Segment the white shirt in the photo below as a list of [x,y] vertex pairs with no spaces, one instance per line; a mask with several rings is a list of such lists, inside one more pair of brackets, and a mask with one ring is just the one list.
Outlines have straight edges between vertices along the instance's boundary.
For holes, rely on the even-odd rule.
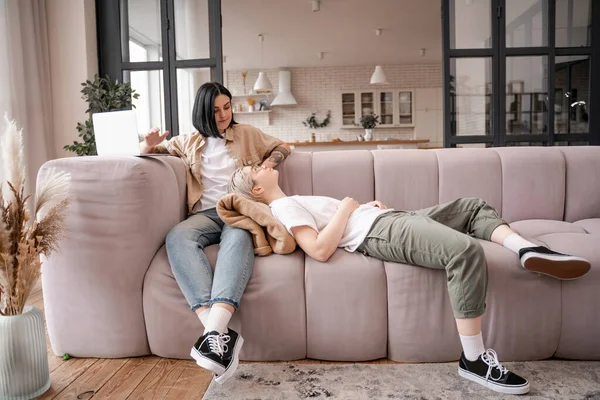
[[[293,236],[291,228],[299,226],[308,226],[318,232],[324,229],[334,216],[341,201],[333,198],[321,196],[291,196],[272,201],[269,206],[275,218],[285,226],[289,233]],[[393,210],[388,209],[383,210],[377,207],[363,204],[351,214],[340,242],[338,246],[352,253],[363,242],[377,217],[382,214]]]
[[196,212],[216,207],[218,200],[226,194],[228,181],[236,168],[235,162],[229,154],[225,145],[225,139],[211,137],[206,139],[206,143],[203,149],[201,157],[202,162],[201,167],[202,184],[204,189],[200,200],[195,206],[193,212]]

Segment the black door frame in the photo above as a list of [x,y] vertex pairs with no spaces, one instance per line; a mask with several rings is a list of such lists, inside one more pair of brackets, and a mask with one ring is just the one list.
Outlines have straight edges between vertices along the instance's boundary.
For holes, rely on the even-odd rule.
[[[450,45],[450,19],[453,14],[453,0],[442,0],[442,41],[443,61],[444,147],[455,147],[459,144],[485,144],[497,147],[516,142],[541,142],[552,147],[557,142],[567,142],[586,141],[592,145],[600,145],[600,68],[593,68],[600,63],[600,2],[591,1],[591,47],[579,47],[555,48],[556,0],[542,0],[542,7],[547,7],[548,25],[548,45],[539,47],[506,48],[506,22],[505,18],[506,0],[491,0],[490,18],[492,26],[492,48],[472,49],[452,49]],[[548,92],[547,132],[541,135],[507,135],[505,122],[506,116],[506,59],[513,56],[547,56],[548,64],[547,84]],[[451,60],[459,58],[473,58],[490,57],[492,61],[492,96],[491,135],[454,136],[452,132],[454,125],[452,120],[451,71]],[[573,56],[575,55],[586,55],[590,57],[590,91],[588,112],[589,118],[589,132],[581,134],[556,134],[554,130],[555,78],[555,59],[559,56]],[[572,13],[572,3],[569,8]]]
[[208,11],[210,54],[210,58],[200,59],[177,60],[176,56],[175,17],[175,0],[160,0],[162,43],[162,61],[136,62],[124,62],[123,58],[128,54],[128,0],[96,0],[96,12],[99,70],[101,76],[109,75],[113,79],[123,81],[129,71],[138,71],[161,70],[163,74],[165,110],[165,130],[170,130],[170,136],[175,136],[179,134],[177,83],[177,68],[211,68],[211,81],[223,82],[223,68],[221,0],[208,0]]

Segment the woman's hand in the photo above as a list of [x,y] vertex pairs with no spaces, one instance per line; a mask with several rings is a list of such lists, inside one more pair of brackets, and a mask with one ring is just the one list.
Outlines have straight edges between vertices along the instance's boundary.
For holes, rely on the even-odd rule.
[[367,205],[368,205],[380,208],[381,209],[387,209],[388,207],[382,204],[380,201],[376,200],[374,201],[368,202]]
[[276,169],[274,168],[276,168],[278,164],[271,161],[269,160],[271,159],[266,159],[261,165],[261,167],[268,168]]
[[338,206],[338,210],[340,210],[346,213],[349,215],[355,210],[359,207],[359,203],[354,199],[350,197],[345,197]]
[[169,133],[169,131],[165,131],[164,134],[160,134],[160,128],[153,128],[144,136],[144,140],[140,144],[140,150],[142,154],[150,154],[154,152],[154,147],[161,143],[166,137]]
[[153,128],[144,136],[144,140],[145,144],[149,147],[153,147],[159,144],[168,136],[169,132],[170,131],[166,131],[162,134],[160,134],[160,129],[158,128]]

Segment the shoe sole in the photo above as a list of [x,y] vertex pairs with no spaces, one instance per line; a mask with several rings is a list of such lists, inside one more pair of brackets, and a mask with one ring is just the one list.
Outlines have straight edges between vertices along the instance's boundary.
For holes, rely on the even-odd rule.
[[522,259],[522,264],[524,268],[530,271],[550,276],[558,279],[565,280],[577,279],[589,272],[591,265],[588,261],[582,258],[574,256],[554,255],[536,253],[532,252],[524,255]]
[[190,355],[195,360],[197,365],[216,374],[221,374],[226,371],[224,367],[210,359],[203,356],[197,351],[195,347],[192,347]]
[[239,335],[236,343],[236,347],[233,352],[234,356],[230,364],[227,369],[223,373],[218,375],[215,380],[218,384],[222,384],[226,381],[233,376],[239,364],[239,353],[244,342],[244,339]]
[[509,385],[500,384],[493,381],[487,380],[475,374],[468,371],[464,370],[459,367],[458,370],[458,374],[462,377],[486,387],[494,391],[501,393],[515,395],[525,394],[529,392],[530,388],[529,381],[524,385],[519,386]]

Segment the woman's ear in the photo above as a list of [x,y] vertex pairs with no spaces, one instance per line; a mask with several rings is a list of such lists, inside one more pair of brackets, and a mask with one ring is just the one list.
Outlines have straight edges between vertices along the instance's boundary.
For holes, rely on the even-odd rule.
[[254,186],[252,190],[252,194],[255,196],[257,196],[263,193],[264,191],[264,189],[262,187],[258,186]]

